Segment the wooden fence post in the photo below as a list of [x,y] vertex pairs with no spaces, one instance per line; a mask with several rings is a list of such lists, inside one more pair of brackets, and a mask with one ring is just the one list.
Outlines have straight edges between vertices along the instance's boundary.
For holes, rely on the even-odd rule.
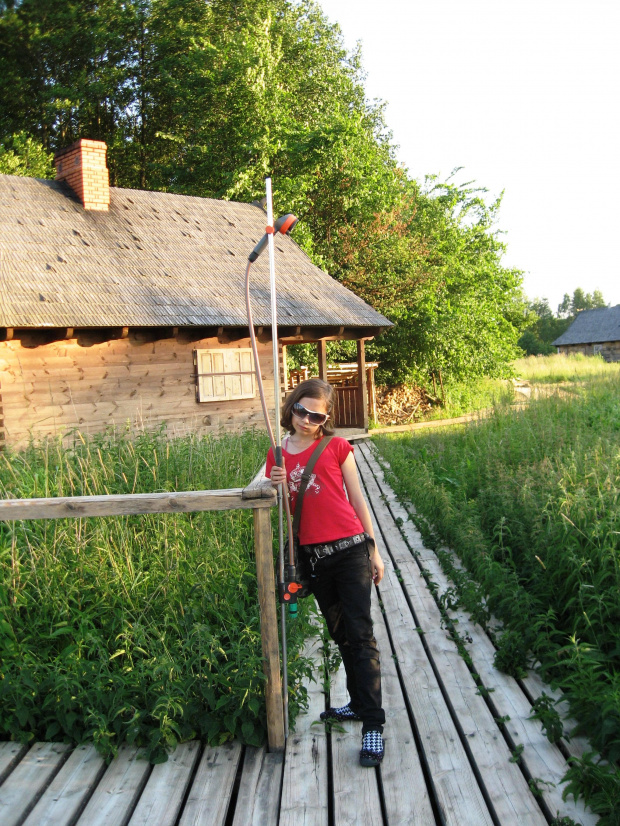
[[322,339],[317,342],[318,370],[319,378],[328,383],[327,370],[326,345],[325,340]]
[[266,687],[265,691],[269,750],[273,752],[283,751],[285,746],[283,700],[280,665],[277,614],[275,598],[275,580],[273,560],[271,518],[269,508],[253,508],[254,536],[259,604],[260,608],[262,649],[266,679]]
[[364,339],[357,340],[357,371],[358,375],[357,408],[357,426],[367,430],[369,425],[366,369]]

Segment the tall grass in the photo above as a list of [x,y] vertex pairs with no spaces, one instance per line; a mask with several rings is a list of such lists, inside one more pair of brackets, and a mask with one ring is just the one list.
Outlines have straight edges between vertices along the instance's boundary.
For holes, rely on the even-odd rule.
[[607,824],[620,824],[620,771],[615,767],[620,758],[620,384],[617,375],[598,376],[595,371],[587,381],[575,382],[572,394],[538,399],[523,410],[498,409],[493,417],[464,428],[377,437],[376,443],[391,467],[397,491],[416,505],[419,524],[435,547],[448,544],[463,560],[471,576],[460,580],[461,598],[483,623],[487,609],[500,617],[508,632],[499,640],[498,663],[518,676],[527,663],[529,651],[539,662],[544,677],[563,689],[581,729],[610,764],[607,769],[582,763],[574,767],[574,782]]
[[484,378],[471,382],[454,382],[445,384],[445,399],[442,406],[433,408],[427,418],[434,419],[452,418],[479,411],[490,409],[496,406],[510,403],[514,397],[514,391],[511,381],[496,379]]
[[[527,381],[535,387],[539,385],[545,386],[563,383],[578,383],[584,379],[607,376],[620,378],[620,363],[607,363],[599,356],[586,356],[578,354],[555,354],[547,356],[531,356],[515,360],[510,366],[510,374],[516,378]],[[523,396],[515,397],[512,378],[504,379],[481,378],[470,382],[450,382],[445,385],[445,399],[442,406],[434,408],[429,415],[429,419],[450,418],[524,400]]]
[[620,362],[612,363],[605,362],[601,356],[586,356],[579,353],[574,354],[556,354],[545,356],[531,356],[516,360],[513,365],[515,374],[522,379],[535,383],[579,382],[588,378],[607,376],[620,378]]
[[[124,741],[141,745],[151,761],[163,760],[177,742],[197,736],[217,744],[235,736],[252,745],[262,742],[267,731],[251,511],[239,511],[0,523],[0,738],[93,741],[107,757]],[[0,497],[17,498],[224,488],[246,486],[265,459],[266,436],[250,432],[214,439],[189,437],[168,441],[159,433],[145,433],[134,439],[112,432],[86,440],[78,434],[69,448],[54,440],[32,444],[25,451],[0,453]],[[303,617],[290,632],[291,711],[293,720],[305,697],[298,684],[308,665],[297,653],[308,626]]]

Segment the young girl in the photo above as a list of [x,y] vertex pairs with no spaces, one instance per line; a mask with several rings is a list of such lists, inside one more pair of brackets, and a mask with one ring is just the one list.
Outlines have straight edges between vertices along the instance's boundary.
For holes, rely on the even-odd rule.
[[[299,553],[305,555],[312,569],[311,589],[326,620],[329,633],[339,648],[345,669],[350,702],[343,707],[330,708],[320,715],[323,720],[353,720],[362,722],[362,747],[359,760],[362,766],[377,766],[383,758],[384,746],[382,735],[385,716],[382,706],[380,661],[370,614],[371,584],[381,582],[384,566],[375,544],[371,519],[361,491],[351,445],[344,438],[334,437],[319,457],[304,495],[299,530]],[[267,457],[266,474],[274,485],[288,483],[293,514],[303,471],[318,441],[334,432],[330,422],[334,396],[332,387],[320,379],[310,379],[300,384],[287,396],[282,408],[281,423],[290,432],[283,442],[283,469],[276,466],[271,448]]]

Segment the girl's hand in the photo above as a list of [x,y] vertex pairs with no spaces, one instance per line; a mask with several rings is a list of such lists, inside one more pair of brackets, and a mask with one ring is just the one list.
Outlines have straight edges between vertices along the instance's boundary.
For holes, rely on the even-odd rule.
[[375,585],[378,585],[384,575],[384,564],[376,547],[370,556],[371,573]]
[[285,466],[281,468],[276,465],[275,464],[272,468],[270,477],[272,485],[275,486],[286,483],[286,470]]

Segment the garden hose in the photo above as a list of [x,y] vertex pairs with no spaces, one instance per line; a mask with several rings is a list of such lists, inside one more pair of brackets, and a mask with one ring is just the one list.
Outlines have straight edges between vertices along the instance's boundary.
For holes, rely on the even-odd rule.
[[[248,326],[258,388],[265,423],[276,463],[279,467],[283,466],[282,448],[280,443],[279,392],[279,360],[275,298],[275,273],[273,261],[273,234],[277,231],[288,235],[298,220],[294,215],[288,214],[281,217],[272,225],[273,218],[271,210],[271,181],[268,177],[266,181],[267,189],[268,224],[265,234],[257,244],[248,258],[245,275],[245,289]],[[276,413],[276,435],[272,427],[268,412],[261,372],[251,307],[250,290],[250,266],[258,257],[269,241],[272,318],[272,337],[274,356],[274,390]],[[291,513],[288,486],[281,483],[278,487],[278,539],[279,543],[278,588],[281,611],[282,670],[283,692],[284,734],[288,738],[289,721],[288,716],[288,654],[286,628],[286,605],[289,609],[289,615],[294,619],[297,615],[297,592],[300,587],[297,582]],[[286,514],[288,541],[288,558],[285,572],[283,525],[282,511],[283,506]]]

